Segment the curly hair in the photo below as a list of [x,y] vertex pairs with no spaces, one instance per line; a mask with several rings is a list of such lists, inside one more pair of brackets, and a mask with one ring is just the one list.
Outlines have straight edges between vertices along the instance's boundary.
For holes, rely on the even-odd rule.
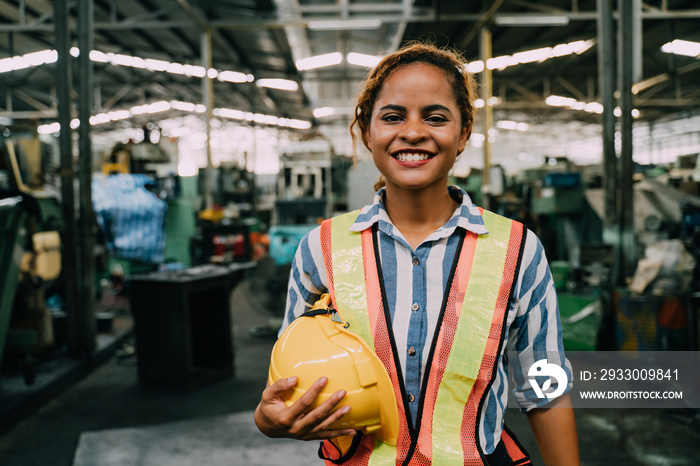
[[358,135],[363,144],[367,147],[366,133],[369,129],[372,111],[377,98],[385,82],[392,72],[411,64],[424,63],[432,65],[443,71],[452,88],[456,103],[460,111],[462,127],[467,127],[469,137],[475,113],[473,104],[476,97],[476,87],[474,78],[466,69],[466,61],[458,51],[451,49],[439,47],[431,43],[421,42],[414,42],[408,44],[397,51],[383,58],[370,72],[359,95],[354,117],[350,129],[353,145],[353,150],[355,158],[358,141]]

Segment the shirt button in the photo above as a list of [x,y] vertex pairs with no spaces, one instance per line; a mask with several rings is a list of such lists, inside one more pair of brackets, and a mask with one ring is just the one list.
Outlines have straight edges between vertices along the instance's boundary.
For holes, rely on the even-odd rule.
[[408,351],[408,354],[411,356],[415,356],[416,352],[416,350],[412,347],[410,347]]
[[420,305],[417,303],[413,303],[412,307],[410,308],[414,311],[418,311],[420,309]]
[[412,264],[415,266],[419,265],[420,263],[419,259],[417,257],[413,257]]
[[409,393],[407,399],[408,397],[408,400],[411,404],[415,399],[415,398],[413,394]]

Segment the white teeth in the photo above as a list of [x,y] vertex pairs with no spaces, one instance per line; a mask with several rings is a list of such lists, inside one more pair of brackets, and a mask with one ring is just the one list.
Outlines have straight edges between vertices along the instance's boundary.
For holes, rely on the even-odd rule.
[[423,161],[429,159],[429,154],[425,153],[401,153],[394,155],[398,160],[402,162],[412,162]]

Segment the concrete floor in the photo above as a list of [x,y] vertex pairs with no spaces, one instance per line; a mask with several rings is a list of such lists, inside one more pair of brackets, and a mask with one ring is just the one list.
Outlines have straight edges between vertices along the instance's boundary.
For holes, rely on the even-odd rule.
[[[258,432],[252,421],[252,414],[265,383],[269,353],[274,342],[274,337],[251,336],[251,329],[267,323],[270,317],[251,280],[243,280],[232,293],[235,376],[194,389],[184,390],[138,383],[136,357],[112,357],[81,380],[42,406],[40,410],[20,422],[0,439],[0,465],[8,466],[194,465],[283,465],[288,466],[322,464],[316,458],[317,443],[268,439]],[[585,410],[576,411],[583,465],[696,465],[700,459],[700,433],[690,425],[690,413],[646,409],[628,410]],[[535,464],[542,464],[524,416],[514,409],[508,409],[506,420],[532,454]]]

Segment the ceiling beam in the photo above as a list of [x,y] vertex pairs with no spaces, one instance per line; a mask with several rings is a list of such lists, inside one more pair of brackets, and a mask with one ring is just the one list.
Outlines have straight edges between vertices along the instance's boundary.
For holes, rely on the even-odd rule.
[[[334,15],[323,15],[310,18],[301,17],[297,19],[261,19],[215,20],[208,23],[212,30],[222,30],[269,29],[291,27],[307,27],[309,21],[342,21],[341,17]],[[477,22],[484,15],[480,14],[448,14],[422,13],[418,10],[413,10],[410,15],[400,14],[367,14],[366,18],[377,19],[384,23],[445,22]],[[147,21],[134,22],[121,20],[117,21],[95,22],[95,31],[181,28],[188,29],[199,27],[190,21],[177,20]],[[696,19],[700,18],[700,9],[691,9],[687,10],[674,10],[644,11],[641,15],[643,20]],[[0,24],[0,32],[52,32],[54,28],[52,24],[19,24]],[[559,13],[555,16],[566,16],[571,22],[578,21],[596,21],[596,13],[592,11],[568,11]],[[507,17],[520,17],[527,18],[532,13],[507,13]],[[364,17],[358,16],[350,18],[353,22]],[[498,18],[499,14],[494,14],[493,19]]]
[[[176,0],[180,6],[193,20],[202,31],[211,31],[211,38],[214,44],[217,48],[228,56],[233,66],[243,66],[255,74],[257,70],[251,66],[247,59],[241,53],[238,46],[234,44],[230,41],[218,30],[211,28],[211,23],[207,17],[198,9],[189,4],[189,0]],[[257,94],[268,109],[274,112],[278,110],[277,105],[266,90],[256,86]],[[252,101],[250,105],[254,106]]]
[[566,89],[579,100],[584,102],[587,100],[587,96],[578,88],[564,77],[558,74],[555,79],[560,85]]
[[379,2],[371,3],[346,3],[345,5],[337,4],[312,4],[299,6],[299,12],[303,14],[336,14],[340,15],[344,12],[356,14],[359,13],[370,13],[374,14],[382,12],[402,13],[405,9],[402,3],[383,3]]
[[12,90],[12,94],[38,110],[45,111],[53,109],[49,106],[48,106],[21,90],[16,88]]
[[504,0],[496,0],[491,5],[487,11],[478,19],[474,27],[470,28],[464,38],[458,41],[460,50],[465,50],[469,44],[481,31],[482,27],[491,21],[500,6],[503,4]]
[[518,93],[533,102],[537,102],[544,101],[543,97],[539,94],[528,89],[524,86],[518,82],[514,80],[508,80],[503,82],[506,86],[510,87]]

